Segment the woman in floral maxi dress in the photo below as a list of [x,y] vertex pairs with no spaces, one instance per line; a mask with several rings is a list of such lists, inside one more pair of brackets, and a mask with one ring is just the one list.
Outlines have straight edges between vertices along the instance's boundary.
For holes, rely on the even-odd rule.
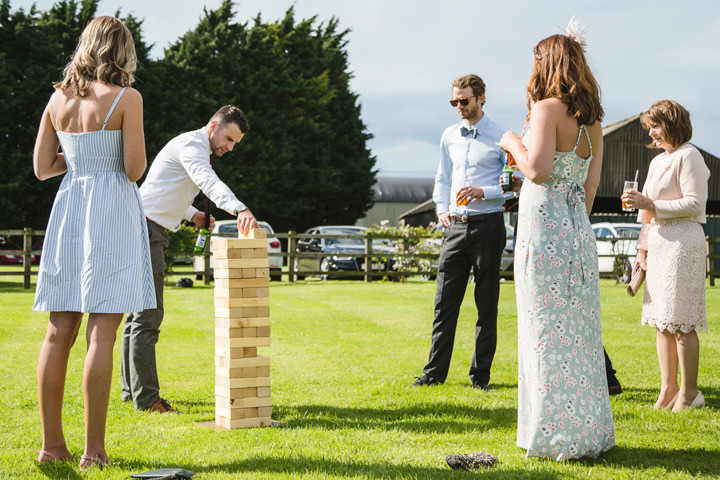
[[596,244],[588,217],[600,177],[603,150],[601,121],[603,112],[599,99],[599,89],[584,56],[584,40],[569,26],[567,34],[548,37],[535,47],[534,70],[528,85],[529,130],[523,139],[508,131],[501,141],[501,147],[513,155],[526,178],[520,194],[517,240],[515,254],[515,273],[518,314],[519,360],[518,445],[527,450],[527,455],[561,460],[596,456],[614,446],[615,436],[604,367]]

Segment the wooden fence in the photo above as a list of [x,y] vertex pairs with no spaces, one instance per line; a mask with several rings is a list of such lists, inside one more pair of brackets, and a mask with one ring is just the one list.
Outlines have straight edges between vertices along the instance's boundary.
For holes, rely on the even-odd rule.
[[[365,282],[386,278],[396,280],[415,275],[434,276],[433,264],[437,262],[440,252],[412,251],[409,247],[412,242],[432,239],[428,236],[409,238],[402,236],[344,235],[324,235],[290,232],[285,234],[279,233],[273,235],[278,238],[287,239],[288,250],[280,253],[286,259],[288,281],[293,282],[301,276],[331,276],[335,278],[363,278]],[[300,273],[296,269],[297,261],[304,259],[321,259],[334,254],[326,252],[297,252],[298,240],[310,240],[323,238],[350,238],[361,239],[365,246],[364,251],[348,253],[338,252],[337,256],[358,258],[363,259],[358,263],[359,268],[355,270],[342,270],[332,271],[317,269],[303,269]],[[26,228],[22,230],[0,230],[0,237],[23,237],[22,250],[0,250],[0,255],[15,255],[22,256],[23,269],[19,271],[2,271],[0,275],[23,275],[23,287],[28,290],[31,286],[31,275],[37,275],[37,270],[32,270],[32,257],[41,255],[41,251],[32,249],[34,238],[44,237],[45,231]],[[715,253],[720,238],[707,238],[707,273],[711,286],[715,286],[715,278],[720,276],[717,266],[720,255]],[[373,240],[379,239],[393,242],[398,248],[391,251],[380,251],[376,249]],[[395,268],[373,269],[373,265],[386,264],[399,263],[403,267]],[[207,265],[204,271],[192,272],[209,280]],[[512,270],[501,272],[502,277],[512,277]],[[173,275],[187,274],[187,272],[169,273]],[[417,260],[426,260],[423,265]],[[617,258],[619,255],[605,255]],[[406,262],[402,260],[411,260],[415,262]]]

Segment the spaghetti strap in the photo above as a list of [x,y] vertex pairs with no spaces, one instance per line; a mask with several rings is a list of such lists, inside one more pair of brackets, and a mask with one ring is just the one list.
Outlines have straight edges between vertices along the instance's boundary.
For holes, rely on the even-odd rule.
[[590,140],[589,133],[585,125],[581,125],[576,142],[576,143],[573,149],[573,152],[575,152],[579,145],[579,144],[583,131],[585,134],[588,142],[589,148],[590,153],[588,158],[592,157],[593,154],[592,149],[592,144]]
[[106,125],[116,106],[122,96],[124,92],[128,87],[125,87],[121,89],[121,90],[118,94],[109,111],[104,122],[103,121],[102,129],[100,130],[105,130]]

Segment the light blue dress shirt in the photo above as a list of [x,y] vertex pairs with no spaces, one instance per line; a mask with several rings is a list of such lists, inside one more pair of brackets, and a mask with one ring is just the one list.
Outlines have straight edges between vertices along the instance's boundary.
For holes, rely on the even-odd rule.
[[[440,146],[440,161],[435,180],[433,200],[436,205],[438,215],[447,212],[459,216],[484,214],[503,211],[505,199],[499,181],[506,155],[499,146],[500,139],[507,130],[483,115],[481,119],[472,127],[464,120],[447,128],[442,135]],[[457,205],[456,196],[459,189],[466,185],[483,188],[484,199],[474,199],[465,206]],[[467,128],[476,129],[475,135],[464,133]]]

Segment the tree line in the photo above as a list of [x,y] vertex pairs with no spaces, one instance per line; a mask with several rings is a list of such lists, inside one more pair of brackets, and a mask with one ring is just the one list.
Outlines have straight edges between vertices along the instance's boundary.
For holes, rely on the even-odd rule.
[[[213,163],[218,174],[259,219],[266,220],[278,231],[301,230],[320,224],[352,224],[372,206],[375,158],[366,145],[371,136],[362,120],[358,95],[351,91],[346,48],[348,30],[340,30],[337,18],[318,24],[316,17],[297,21],[292,7],[278,21],[264,22],[259,15],[243,23],[235,21],[232,0],[225,0],[217,10],[206,10],[198,25],[169,46],[159,60],[150,58],[150,46],[143,39],[141,19],[116,12],[134,34],[138,59],[135,87],[144,97],[144,126],[148,164],[169,139],[185,131],[200,128],[221,105],[234,104],[245,111],[252,128],[238,147]],[[59,1],[46,11],[11,9],[10,0],[0,0],[0,153],[4,178],[0,185],[0,228],[45,228],[60,179],[38,182],[32,171],[32,153],[40,117],[53,90],[52,83],[59,80],[85,25],[96,16],[99,0]],[[212,212],[219,220],[230,216],[216,209]],[[197,206],[202,208],[201,194]]]

